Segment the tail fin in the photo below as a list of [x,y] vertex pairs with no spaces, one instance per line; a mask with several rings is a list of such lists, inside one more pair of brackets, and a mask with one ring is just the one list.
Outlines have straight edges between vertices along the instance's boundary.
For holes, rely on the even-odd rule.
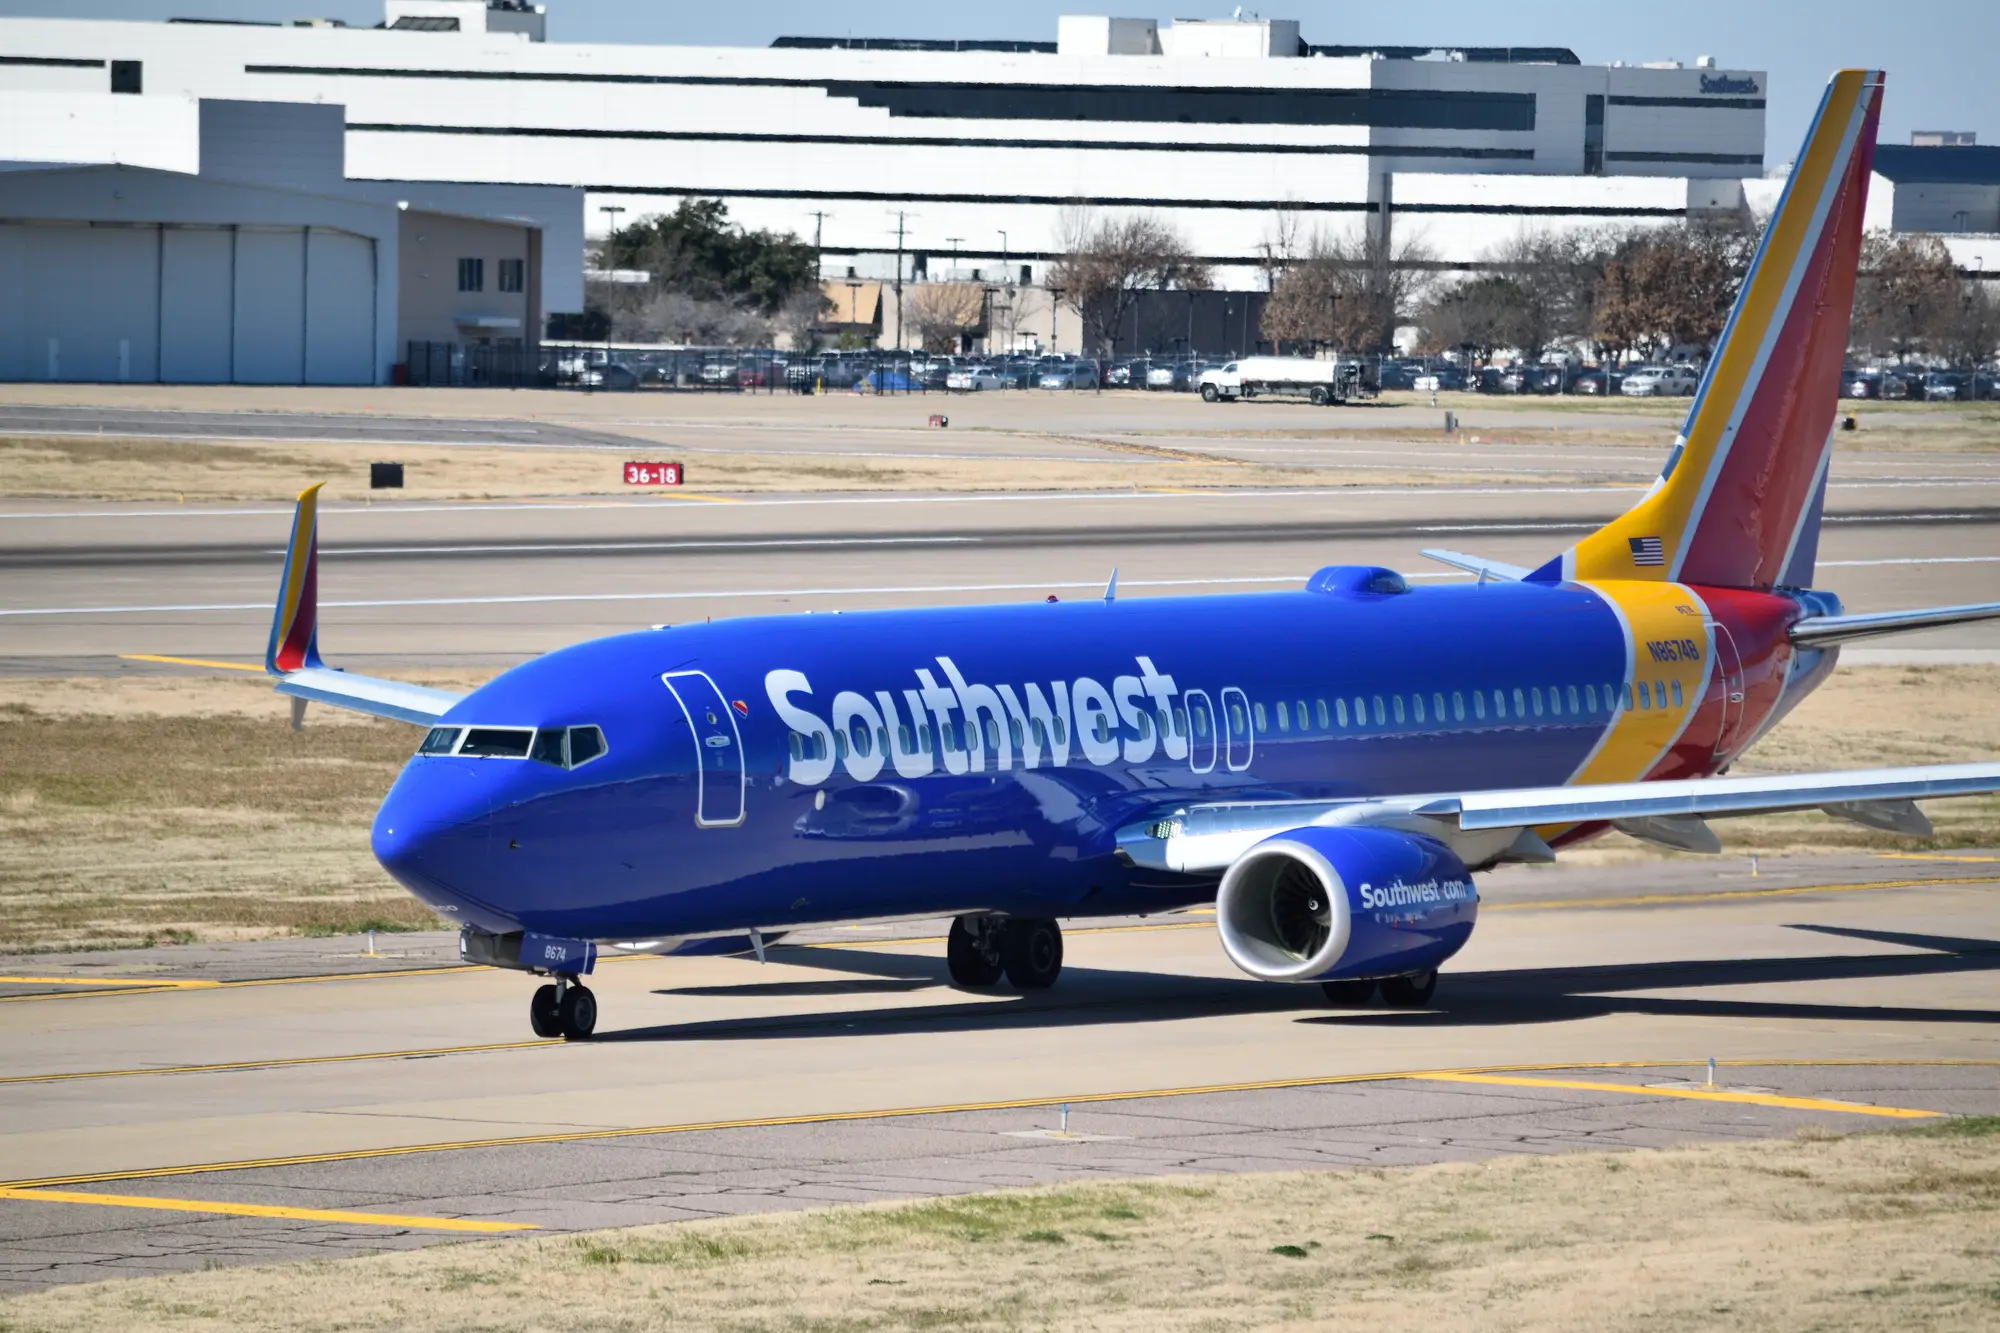
[[271,634],[267,648],[265,670],[272,675],[285,675],[303,668],[316,668],[322,666],[316,643],[317,615],[317,499],[323,483],[316,483],[300,493],[277,598]]
[[1659,481],[1638,505],[1530,576],[1536,579],[1639,579],[1764,589],[1781,582],[1810,583],[1825,473],[1847,341],[1883,83],[1878,71],[1846,70],[1833,76]]

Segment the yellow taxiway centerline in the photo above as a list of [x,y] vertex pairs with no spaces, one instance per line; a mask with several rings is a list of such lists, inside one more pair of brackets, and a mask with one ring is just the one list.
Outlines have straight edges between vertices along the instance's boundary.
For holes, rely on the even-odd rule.
[[139,661],[251,672],[263,674],[265,669],[260,665],[236,663],[205,659],[196,659],[165,655],[143,654],[119,654],[121,660]]
[[539,1229],[535,1224],[403,1215],[341,1210],[330,1210],[237,1203],[0,1187],[0,1199],[48,1203],[57,1203],[369,1225],[474,1233],[495,1233]]
[[[1283,1079],[908,1107],[884,1108],[511,1136],[90,1173],[0,1182],[0,1193],[103,1182],[163,1178],[223,1172],[411,1156],[452,1151],[589,1142],[734,1129],[783,1127],[988,1111],[1045,1108],[1060,1104],[1079,1105],[1395,1081],[1475,1081],[1474,1076],[1499,1076],[1574,1069],[1706,1068],[1707,1061],[1682,1060],[1497,1066],[1446,1070],[1414,1070],[1300,1077]],[[2000,1059],[1869,1060],[1742,1059],[1717,1062],[1718,1067],[1996,1067]],[[1575,1088],[1635,1094],[1676,1095],[1674,1091],[1630,1085],[1577,1083]],[[1863,1108],[1847,1103],[1815,1103],[1816,1109],[1884,1113],[1880,1108]],[[1931,1116],[1943,1113],[1902,1110],[1900,1116]],[[1811,1099],[1779,1099],[1778,1104],[1797,1104]],[[1540,1080],[1540,1086],[1564,1086],[1556,1080]],[[1733,1094],[1736,1099],[1765,1095]]]
[[552,1038],[444,1047],[300,1057],[288,1057],[215,1063],[35,1074],[0,1077],[0,1086],[156,1075],[224,1072],[383,1060],[429,1058],[447,1055],[479,1053],[566,1045],[562,1038]]
[[1442,1072],[1412,1076],[1423,1081],[1603,1092],[1778,1107],[1788,1109],[1834,1112],[1904,1119],[1941,1117],[1943,1113],[1927,1110],[1868,1105],[1821,1099],[1703,1087],[1668,1088],[1594,1081],[1548,1079],[1473,1073]]

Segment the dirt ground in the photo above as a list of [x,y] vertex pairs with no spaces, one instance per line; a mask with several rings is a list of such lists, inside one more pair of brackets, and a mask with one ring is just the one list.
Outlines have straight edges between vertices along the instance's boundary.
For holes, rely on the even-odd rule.
[[99,1283],[0,1300],[0,1327],[53,1332],[118,1327],[183,1330],[483,1329],[849,1331],[943,1329],[1245,1330],[1310,1327],[1388,1333],[1578,1329],[1988,1330],[2000,1322],[2000,1121],[1986,1118],[1920,1131],[1850,1137],[1813,1129],[1790,1141],[1490,1161],[1418,1168],[1173,1179],[1040,1190],[433,1248],[367,1258]]
[[[373,812],[418,739],[414,728],[315,707],[300,734],[288,727],[288,706],[258,675],[0,678],[0,951],[44,950],[432,927],[436,922],[378,867],[368,847]],[[2000,752],[2000,667],[1850,668],[1838,672],[1739,768],[1763,772],[1989,759]],[[1859,849],[1916,850],[2000,844],[2000,797],[1927,803],[1939,836],[1917,843],[1810,814],[1716,822],[1730,853]],[[1616,835],[1569,854],[1568,859],[1650,860],[1669,854]],[[477,683],[471,676],[432,674],[420,682],[464,690]]]

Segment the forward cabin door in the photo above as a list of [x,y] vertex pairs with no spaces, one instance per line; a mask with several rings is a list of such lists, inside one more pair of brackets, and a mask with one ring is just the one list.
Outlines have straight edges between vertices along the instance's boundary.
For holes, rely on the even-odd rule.
[[741,739],[734,711],[710,677],[699,671],[666,673],[662,679],[686,720],[693,739],[698,787],[696,821],[699,827],[728,827],[742,824],[745,817],[746,774]]

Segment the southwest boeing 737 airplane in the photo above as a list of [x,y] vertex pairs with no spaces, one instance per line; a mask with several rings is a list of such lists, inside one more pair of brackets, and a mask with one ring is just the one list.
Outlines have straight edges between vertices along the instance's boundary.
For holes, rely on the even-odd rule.
[[1842,642],[2000,615],[2000,604],[1851,616],[1812,580],[1882,89],[1878,72],[1834,76],[1663,472],[1636,507],[1534,570],[1444,551],[1426,553],[1478,576],[1460,585],[1416,588],[1386,567],[1330,566],[1289,592],[1031,604],[744,618],[622,634],[548,653],[460,696],[325,667],[316,646],[316,486],[300,496],[266,661],[285,695],[386,717],[429,728],[375,818],[372,848],[392,876],[459,929],[465,959],[545,976],[529,1010],[538,1035],[589,1038],[597,1004],[582,980],[604,950],[659,953],[752,950],[798,925],[865,918],[950,916],[948,969],[959,986],[1049,987],[1063,963],[1059,918],[1159,913],[1214,901],[1223,949],[1253,978],[1322,985],[1336,1002],[1422,1006],[1476,923],[1475,871],[1540,860],[1611,827],[1677,849],[1717,851],[1710,818],[1804,808],[1902,834],[1929,832],[1915,800],[2000,790],[2000,763],[1755,777],[1726,777],[1730,764],[1830,674]]

